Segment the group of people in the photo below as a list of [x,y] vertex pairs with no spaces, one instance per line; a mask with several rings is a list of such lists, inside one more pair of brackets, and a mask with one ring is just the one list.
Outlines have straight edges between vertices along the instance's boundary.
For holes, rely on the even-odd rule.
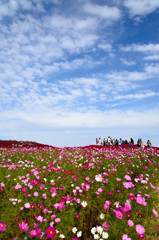
[[[129,142],[127,139],[124,140],[120,138],[119,140],[117,139],[112,139],[109,135],[107,139],[104,138],[103,141],[100,137],[99,140],[97,137],[96,140],[96,145],[107,146],[118,146],[122,147],[123,144],[128,144],[129,147],[133,148],[134,146],[134,142],[133,137],[132,139],[131,137]],[[143,149],[144,147],[144,145],[142,139],[140,139],[142,138],[138,139],[137,144],[137,146]],[[152,147],[150,140],[148,140],[147,143],[147,147],[151,147],[150,148]]]

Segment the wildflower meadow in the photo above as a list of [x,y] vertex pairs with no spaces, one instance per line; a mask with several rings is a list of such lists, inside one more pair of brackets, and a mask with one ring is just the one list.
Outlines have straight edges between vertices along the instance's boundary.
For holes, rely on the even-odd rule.
[[93,146],[69,148],[41,147],[14,147],[8,148],[0,148],[0,240],[43,239],[91,240],[95,239],[126,240],[149,239],[155,240],[159,238],[158,219],[159,166],[159,148],[143,149],[138,148],[102,147]]

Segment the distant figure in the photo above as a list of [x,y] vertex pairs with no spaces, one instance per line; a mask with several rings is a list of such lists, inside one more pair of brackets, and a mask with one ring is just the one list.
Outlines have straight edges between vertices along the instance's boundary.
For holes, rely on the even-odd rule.
[[117,138],[115,141],[115,146],[118,146],[119,145],[118,140]]
[[98,138],[96,138],[96,145],[98,145]]
[[125,140],[125,144],[128,144],[128,140],[126,138]]
[[141,140],[141,149],[144,149],[144,145],[142,139]]
[[102,141],[101,138],[99,138],[98,145],[102,145]]
[[110,145],[111,145],[111,139],[109,135],[107,139],[107,144]]
[[106,146],[106,141],[104,137],[103,142],[103,146]]
[[142,138],[138,139],[137,144],[138,147],[141,147],[141,139]]
[[133,138],[130,138],[129,147],[133,148],[134,146],[134,142]]
[[119,146],[122,147],[122,144],[123,142],[121,138],[119,140]]
[[148,148],[152,148],[152,146],[150,140],[147,141],[147,146]]

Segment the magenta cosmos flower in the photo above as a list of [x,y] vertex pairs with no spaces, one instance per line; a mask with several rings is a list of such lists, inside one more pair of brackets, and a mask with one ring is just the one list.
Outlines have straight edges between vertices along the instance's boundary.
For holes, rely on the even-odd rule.
[[54,239],[54,237],[56,234],[56,229],[52,227],[49,227],[46,231],[47,236],[45,237],[49,238]]
[[109,210],[109,205],[105,203],[104,205],[104,209],[107,210]]
[[131,205],[129,203],[125,203],[125,206],[124,211],[128,212],[129,211],[131,210]]
[[138,224],[137,226],[136,224],[136,232],[140,234],[144,234],[145,230],[142,225]]
[[123,213],[119,211],[116,211],[115,213],[117,218],[122,219],[123,217]]
[[31,237],[36,237],[38,234],[37,230],[33,230],[35,229],[32,230],[29,232]]
[[104,230],[107,231],[109,228],[109,224],[106,222],[104,222],[103,225],[102,225]]
[[145,235],[144,234],[140,234],[138,235],[139,239],[144,239],[145,237]]
[[0,231],[5,231],[7,226],[7,224],[5,224],[2,222],[0,222]]
[[25,222],[21,222],[23,223],[19,224],[19,229],[20,229],[24,232],[28,230],[29,227],[27,223]]

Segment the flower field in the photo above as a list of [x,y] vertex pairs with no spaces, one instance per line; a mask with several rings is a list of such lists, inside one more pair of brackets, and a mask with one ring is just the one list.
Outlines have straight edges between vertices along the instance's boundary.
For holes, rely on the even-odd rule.
[[36,147],[22,147],[0,148],[0,239],[4,240],[13,239],[53,239],[82,240],[105,239],[118,240],[157,239],[158,233],[158,209],[157,211],[158,200],[157,196],[159,188],[159,149],[155,148],[148,149],[114,148],[100,147],[94,146],[70,148]]

